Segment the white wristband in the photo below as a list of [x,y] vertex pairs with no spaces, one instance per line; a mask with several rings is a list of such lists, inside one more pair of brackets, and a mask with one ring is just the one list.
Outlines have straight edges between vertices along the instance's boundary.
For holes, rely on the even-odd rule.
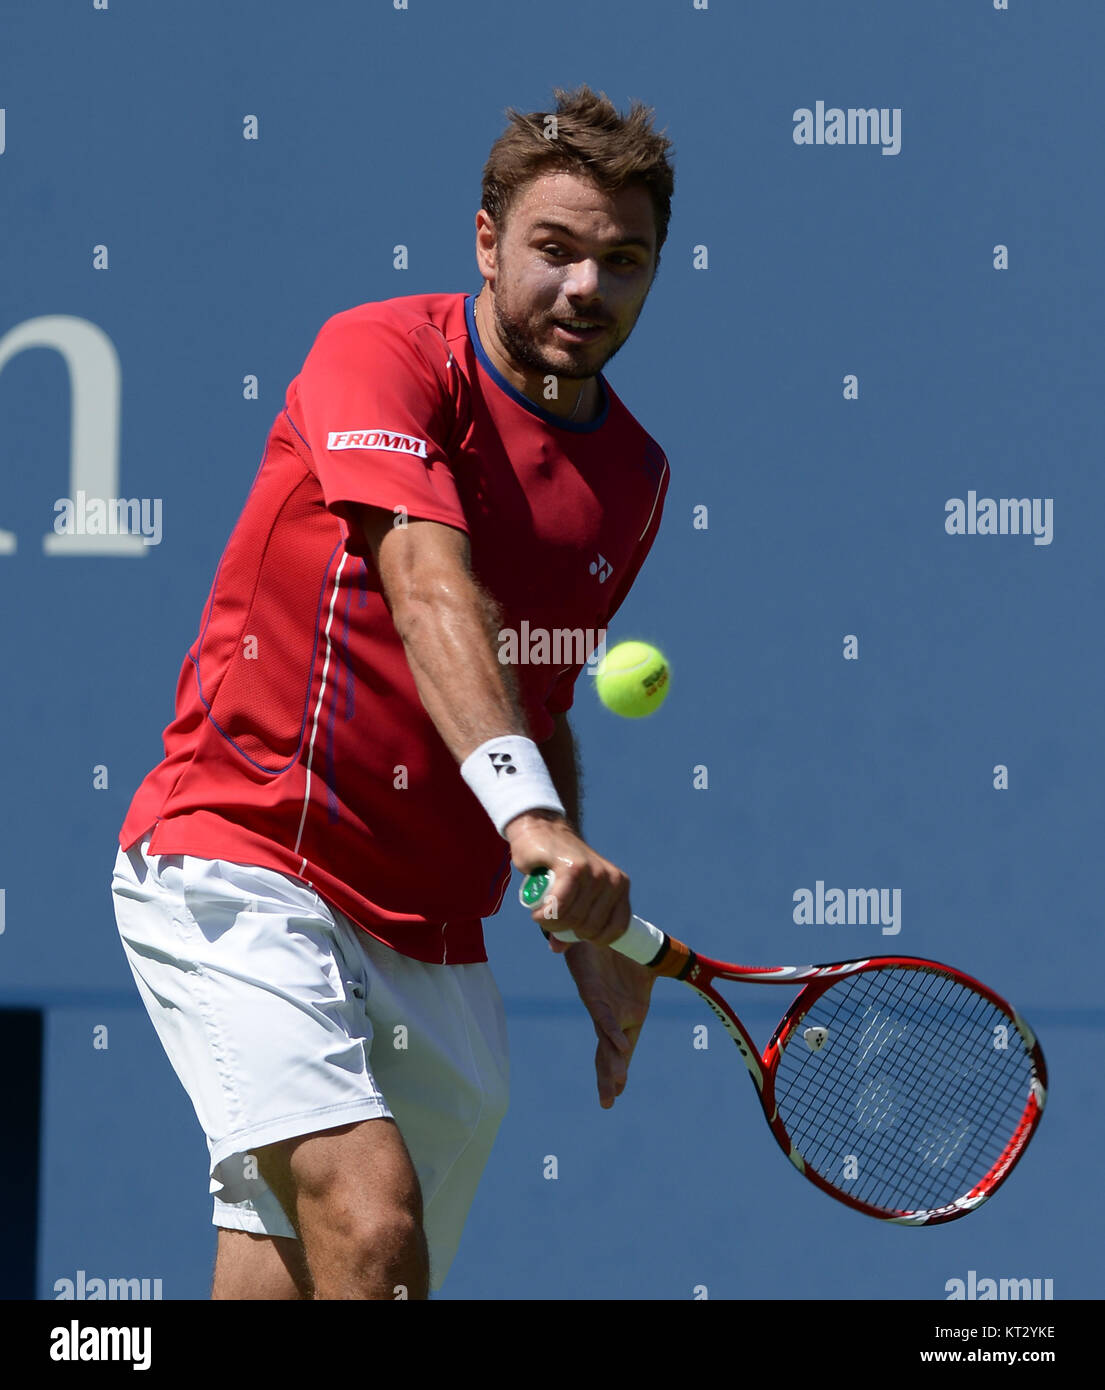
[[461,774],[504,838],[506,825],[517,816],[532,810],[545,809],[566,815],[537,745],[531,739],[511,734],[487,740],[465,759],[460,768]]

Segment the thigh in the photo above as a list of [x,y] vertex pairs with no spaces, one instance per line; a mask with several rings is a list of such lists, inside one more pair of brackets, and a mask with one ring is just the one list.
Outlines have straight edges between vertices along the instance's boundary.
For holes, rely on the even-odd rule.
[[369,937],[362,946],[366,961],[366,1001],[374,1032],[370,1060],[374,1075],[403,1136],[419,1178],[424,1206],[424,1226],[429,1246],[432,1288],[439,1288],[453,1260],[469,1210],[508,1102],[509,1068],[505,1013],[488,964],[436,965],[401,956]]
[[212,1300],[310,1300],[313,1296],[313,1285],[300,1241],[294,1238],[270,1237],[238,1230],[219,1229],[215,1269],[211,1295]]
[[263,1214],[275,1207],[254,1158],[258,1149],[274,1141],[391,1114],[370,1070],[371,1024],[365,1012],[358,960],[350,961],[349,927],[336,924],[325,904],[304,884],[276,872],[188,856],[147,856],[138,847],[118,857],[113,888],[121,941],[149,1015],[207,1136],[217,1223],[221,1202],[227,1225],[261,1234],[291,1236],[283,1220],[272,1230]]
[[347,1224],[369,1229],[399,1210],[421,1225],[422,1215],[421,1194],[416,1171],[402,1136],[394,1120],[381,1118],[287,1139],[259,1149],[257,1156],[263,1175],[280,1202],[301,1239],[305,1239],[304,1219],[309,1226],[312,1212],[326,1212],[328,1217],[338,1213]]
[[424,1299],[428,1294],[429,1267],[418,1178],[395,1121],[382,1118],[282,1141],[259,1150],[258,1159],[269,1187],[280,1197],[301,1242],[317,1298]]

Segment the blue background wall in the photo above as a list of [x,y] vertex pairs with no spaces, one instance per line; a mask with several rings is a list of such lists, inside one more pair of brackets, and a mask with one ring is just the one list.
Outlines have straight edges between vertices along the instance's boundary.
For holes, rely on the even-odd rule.
[[[1105,13],[1095,0],[911,0],[714,4],[661,0],[521,6],[514,0],[377,0],[77,4],[43,0],[5,13],[0,79],[6,145],[0,160],[4,274],[0,280],[0,525],[16,542],[0,559],[0,638],[3,666],[0,1003],[46,1010],[38,1297],[74,1274],[162,1278],[165,1298],[206,1297],[213,1251],[203,1138],[135,995],[116,936],[109,887],[116,833],[137,783],[159,757],[179,666],[286,387],[327,316],[367,299],[480,287],[472,248],[480,169],[508,106],[548,110],[554,87],[589,82],[622,108],[641,97],[675,142],[676,198],[662,269],[635,334],[608,371],[617,391],[669,453],[673,478],[662,535],[611,637],[644,636],[665,648],[675,674],[667,706],[647,723],[614,720],[581,677],[573,720],[584,763],[588,838],[632,875],[636,910],[715,955],[757,962],[829,960],[892,949],[954,961],[1014,1000],[1041,1034],[1053,1076],[1050,1106],[1032,1150],[1005,1189],[970,1220],[925,1232],[885,1228],[825,1199],[789,1169],[762,1123],[742,1067],[718,1028],[695,1050],[696,1001],[664,981],[615,1111],[596,1105],[592,1031],[568,977],[511,898],[486,935],[510,1015],[515,1095],[443,1298],[710,1297],[940,1299],[952,1277],[1052,1277],[1056,1298],[1100,1298],[1101,1005],[1102,576],[1100,63]],[[164,539],[131,558],[49,554],[56,499],[70,492],[70,383],[61,355],[8,337],[54,314],[75,317],[106,334],[120,362],[118,495],[163,499]],[[816,103],[901,108],[902,151],[794,144],[792,112]],[[815,883],[901,888],[903,929],[794,925],[792,893]],[[945,534],[945,500],[978,495],[1054,498],[1053,541]],[[789,996],[751,993],[746,1019],[764,1039]],[[842,659],[845,634],[859,637],[859,660]]]

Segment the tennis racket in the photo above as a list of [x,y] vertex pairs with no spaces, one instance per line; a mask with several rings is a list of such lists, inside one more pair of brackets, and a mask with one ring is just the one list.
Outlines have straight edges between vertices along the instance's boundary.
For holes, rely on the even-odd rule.
[[[660,974],[684,981],[707,1003],[736,1044],[753,1080],[772,1133],[797,1170],[828,1195],[875,1218],[911,1226],[932,1225],[958,1219],[984,1203],[1007,1178],[1023,1154],[1043,1114],[1047,1083],[1045,1060],[1032,1030],[1007,1002],[983,984],[952,967],[924,959],[894,956],[807,966],[750,967],[706,958],[637,916],[612,948]],[[719,981],[803,986],[761,1054],[734,1011],[714,986]],[[537,908],[554,877],[547,871],[528,875],[519,894],[524,907]],[[553,932],[561,941],[579,940],[571,931]]]

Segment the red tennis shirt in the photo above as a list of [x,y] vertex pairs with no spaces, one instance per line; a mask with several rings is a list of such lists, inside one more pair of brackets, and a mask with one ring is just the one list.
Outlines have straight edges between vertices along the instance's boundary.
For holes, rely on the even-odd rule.
[[603,404],[597,419],[580,425],[551,415],[516,391],[494,367],[479,342],[470,295],[441,293],[365,304],[336,315],[323,326],[270,431],[262,463],[218,566],[194,643],[182,663],[173,722],[163,731],[164,757],[139,786],[118,837],[125,850],[153,826],[150,852],[199,856],[275,869],[300,879],[367,932],[406,956],[438,964],[486,961],[481,918],[497,912],[511,878],[509,847],[474,796],[421,702],[354,509],[362,504],[454,526],[468,534],[473,572],[503,610],[500,657],[509,657],[535,742],[548,739],[587,659],[569,633],[603,630],[620,606],[656,536],[669,477],[666,457],[600,376]]

